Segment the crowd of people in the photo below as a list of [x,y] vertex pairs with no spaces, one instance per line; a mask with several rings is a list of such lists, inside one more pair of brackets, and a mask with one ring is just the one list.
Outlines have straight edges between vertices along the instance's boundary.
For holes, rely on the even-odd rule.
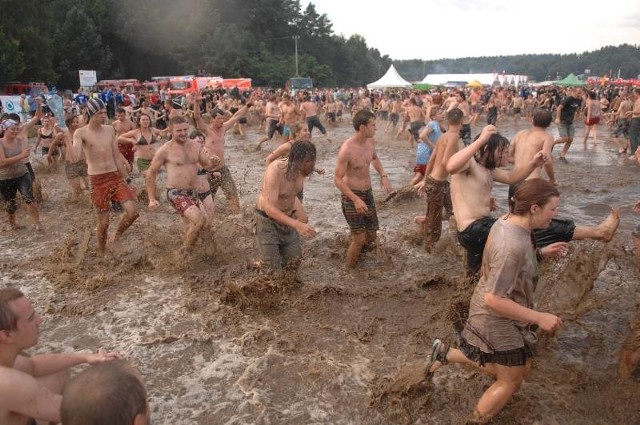
[[[410,148],[416,147],[416,165],[411,183],[419,194],[427,194],[426,215],[414,218],[424,236],[425,249],[431,254],[442,233],[442,215],[456,219],[452,230],[466,253],[466,273],[476,285],[468,318],[460,333],[461,346],[452,349],[437,338],[427,364],[428,377],[448,361],[478,366],[497,379],[477,403],[474,418],[485,424],[506,405],[530,370],[535,328],[551,333],[563,325],[560,317],[533,309],[533,293],[537,279],[537,263],[545,258],[565,255],[569,241],[583,239],[611,241],[620,222],[616,209],[598,226],[586,226],[555,217],[560,200],[555,178],[552,150],[555,144],[563,145],[558,160],[564,163],[575,133],[574,120],[585,118],[585,144],[591,130],[596,143],[599,122],[609,122],[621,155],[626,152],[635,160],[640,140],[640,90],[607,93],[571,88],[556,92],[541,89],[534,93],[504,88],[422,93],[408,91],[320,90],[292,95],[272,89],[232,95],[207,91],[165,102],[145,96],[115,105],[110,123],[109,99],[87,96],[76,114],[65,115],[66,128],[59,127],[38,102],[32,118],[27,121],[15,114],[4,115],[0,121],[0,191],[11,228],[18,229],[18,191],[36,229],[43,232],[33,187],[37,179],[30,164],[31,150],[28,132],[39,123],[34,150],[49,162],[61,161],[74,198],[88,190],[97,216],[97,255],[107,255],[141,214],[137,192],[146,190],[149,211],[159,206],[158,179],[160,169],[166,169],[166,199],[186,224],[178,258],[189,256],[202,232],[214,222],[213,198],[221,188],[233,214],[242,212],[237,189],[225,153],[225,134],[231,129],[244,136],[246,125],[257,125],[265,135],[254,144],[257,149],[279,132],[282,145],[269,154],[254,211],[257,250],[261,270],[278,275],[297,268],[302,256],[301,239],[316,236],[303,203],[305,178],[318,171],[312,133],[317,128],[326,144],[332,141],[327,130],[348,119],[354,133],[341,143],[335,163],[334,184],[340,193],[342,212],[351,232],[344,262],[347,268],[357,267],[362,253],[375,247],[379,226],[370,167],[374,169],[384,190],[392,192],[391,182],[376,151],[376,129],[407,140]],[[129,399],[121,424],[145,423],[149,412],[142,378],[115,353],[22,357],[21,351],[36,344],[41,318],[23,294],[16,289],[0,289],[0,423],[26,424],[33,419],[69,424],[90,423],[87,417],[111,410],[106,401]],[[503,218],[490,216],[496,205],[490,193],[495,180],[509,185],[509,211]],[[532,126],[517,133],[511,142],[497,131],[501,121],[530,118]],[[68,368],[81,363],[102,364],[87,369],[62,390]],[[629,349],[624,360],[627,371],[640,362],[640,351]],[[484,113],[488,123],[474,139],[472,130]],[[109,216],[114,213],[122,214],[115,230],[109,236]],[[560,136],[556,141],[548,131],[555,114]],[[144,188],[132,186],[131,176],[144,176]],[[92,391],[84,391],[83,382],[91,382]],[[90,403],[101,409],[83,408]],[[633,235],[640,248],[640,235]]]

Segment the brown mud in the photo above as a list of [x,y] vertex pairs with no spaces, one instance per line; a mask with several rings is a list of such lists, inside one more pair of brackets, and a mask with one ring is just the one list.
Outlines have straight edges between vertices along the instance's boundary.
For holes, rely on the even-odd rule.
[[[464,279],[461,253],[443,221],[443,237],[432,256],[426,253],[412,218],[425,210],[424,200],[403,187],[410,181],[416,152],[378,129],[378,153],[398,195],[388,199],[373,175],[380,224],[377,248],[364,254],[356,271],[346,271],[343,263],[349,235],[332,177],[337,148],[353,131],[347,123],[328,130],[333,143],[318,141],[318,167],[328,170],[325,176],[312,176],[305,186],[305,206],[317,236],[303,244],[304,257],[297,275],[277,280],[262,275],[251,265],[256,256],[252,232],[252,213],[264,167],[262,160],[276,142],[270,141],[257,153],[252,149],[261,134],[250,128],[245,138],[228,134],[227,160],[241,195],[242,214],[232,215],[222,193],[216,197],[216,217],[212,230],[201,237],[194,255],[185,259],[174,255],[181,242],[182,222],[162,198],[159,212],[151,212],[141,203],[141,215],[114,252],[102,258],[95,253],[95,217],[86,199],[71,203],[62,167],[36,166],[45,196],[40,213],[47,232],[13,231],[3,224],[0,235],[0,283],[21,287],[45,315],[40,344],[29,353],[105,348],[117,350],[140,368],[148,386],[154,424],[443,424],[464,422],[491,379],[472,369],[448,364],[437,371],[430,382],[419,382],[435,336],[453,344],[453,323],[464,313],[472,288]],[[610,206],[622,206],[620,228],[611,242],[572,242],[569,256],[543,264],[538,308],[559,314],[566,323],[556,335],[541,337],[531,376],[493,424],[640,424],[639,381],[622,381],[617,374],[618,353],[634,316],[639,293],[630,233],[638,219],[629,208],[639,198],[638,166],[616,155],[614,146],[602,141],[583,150],[580,130],[567,157],[569,164],[556,163],[556,175],[562,195],[561,216],[572,218],[579,224],[594,225],[606,218]],[[527,124],[497,124],[510,137]],[[506,212],[506,187],[497,186],[494,192]],[[19,223],[29,224],[25,209],[19,209]]]

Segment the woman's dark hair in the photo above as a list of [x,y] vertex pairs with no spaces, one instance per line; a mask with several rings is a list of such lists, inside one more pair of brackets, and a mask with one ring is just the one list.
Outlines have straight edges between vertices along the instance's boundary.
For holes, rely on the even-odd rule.
[[524,215],[528,213],[533,205],[544,207],[552,197],[559,197],[560,193],[555,186],[546,180],[537,178],[526,180],[518,185],[512,200],[510,200],[510,213],[517,215]]
[[[491,135],[487,143],[480,148],[477,154],[478,162],[482,164],[486,168],[490,170],[494,169],[499,165],[502,153],[510,144],[509,140],[499,133],[496,133]],[[480,134],[478,134],[474,140],[479,138]]]

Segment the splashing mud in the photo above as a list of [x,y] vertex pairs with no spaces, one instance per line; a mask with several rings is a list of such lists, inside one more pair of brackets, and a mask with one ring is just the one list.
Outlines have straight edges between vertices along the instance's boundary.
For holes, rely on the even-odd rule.
[[[339,143],[318,142],[318,167],[328,170],[325,176],[312,176],[305,186],[305,207],[318,236],[302,244],[304,257],[297,273],[285,279],[268,278],[253,267],[256,255],[252,232],[253,209],[263,171],[263,153],[246,149],[262,136],[253,128],[245,139],[228,134],[227,160],[239,188],[243,213],[232,215],[223,194],[217,195],[213,228],[201,236],[194,254],[187,259],[175,255],[182,236],[182,221],[163,200],[160,210],[152,213],[141,203],[141,215],[114,252],[101,259],[95,252],[95,217],[86,199],[71,202],[62,167],[37,166],[45,198],[40,210],[46,234],[2,228],[0,271],[1,284],[20,286],[45,314],[41,343],[30,353],[103,347],[119,350],[140,368],[148,385],[154,423],[167,424],[321,424],[432,424],[464,422],[491,379],[463,366],[447,365],[439,369],[429,383],[424,381],[424,364],[434,337],[453,343],[453,329],[465,316],[473,286],[464,278],[463,257],[447,222],[443,222],[443,238],[429,255],[412,217],[425,212],[425,202],[405,185],[410,181],[416,152],[407,151],[406,144],[379,130],[377,151],[398,193],[387,200],[373,177],[381,229],[376,247],[362,256],[359,267],[349,272],[343,266],[349,231],[341,213],[339,195],[333,185],[332,172]],[[618,355],[634,317],[639,292],[630,233],[637,220],[629,207],[638,199],[637,166],[614,157],[604,141],[585,150],[576,145],[568,154],[569,164],[556,164],[556,175],[562,195],[562,216],[574,219],[578,224],[595,225],[607,217],[609,205],[622,206],[620,229],[611,243],[589,242],[572,243],[569,257],[545,263],[537,293],[539,309],[561,314],[566,324],[555,336],[542,335],[532,375],[493,423],[502,424],[640,423],[639,382],[618,379]],[[334,141],[345,140],[353,130],[345,123],[329,130]],[[506,188],[498,185],[493,193],[506,210]],[[501,129],[510,137],[518,130],[504,123]],[[18,210],[21,223],[28,224],[24,208]]]

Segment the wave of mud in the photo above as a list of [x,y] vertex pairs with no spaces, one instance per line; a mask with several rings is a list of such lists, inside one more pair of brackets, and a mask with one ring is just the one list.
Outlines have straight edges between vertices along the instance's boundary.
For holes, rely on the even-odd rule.
[[[222,193],[217,196],[214,226],[200,237],[193,256],[185,258],[174,255],[183,237],[181,220],[163,200],[159,212],[150,212],[141,203],[141,216],[112,253],[102,258],[95,254],[95,217],[86,198],[77,202],[68,201],[68,189],[61,167],[37,166],[45,197],[41,210],[47,233],[1,230],[0,283],[21,286],[46,315],[40,345],[31,353],[103,347],[120,351],[140,368],[148,385],[154,423],[167,424],[418,424],[463,423],[492,380],[472,369],[453,365],[442,366],[428,383],[423,381],[424,363],[435,337],[454,343],[454,325],[464,319],[474,285],[464,278],[463,255],[447,222],[443,222],[443,235],[433,254],[427,254],[413,217],[424,213],[425,205],[406,184],[411,178],[415,153],[406,150],[406,144],[380,132],[377,150],[397,192],[388,201],[373,177],[381,229],[376,246],[363,254],[358,268],[348,272],[343,266],[349,232],[340,210],[339,194],[332,184],[332,172],[339,143],[318,142],[318,166],[327,170],[326,176],[312,176],[305,186],[305,206],[318,236],[303,243],[303,259],[297,272],[278,280],[263,274],[253,266],[256,253],[252,232],[253,208],[263,170],[263,153],[247,149],[261,136],[251,129],[245,139],[228,134],[227,160],[240,192],[243,213],[232,216]],[[611,243],[588,242],[572,243],[569,257],[545,263],[537,292],[539,308],[560,314],[566,324],[555,336],[541,335],[533,374],[494,422],[498,424],[535,424],[640,423],[637,400],[638,381],[617,379],[617,358],[635,313],[638,285],[629,233],[636,223],[629,206],[638,198],[637,170],[633,165],[619,164],[602,145],[594,149],[569,151],[569,164],[555,165],[562,196],[562,213],[580,224],[595,225],[608,214],[608,205],[623,205],[620,230]],[[334,141],[345,140],[352,131],[346,124],[329,130]],[[506,187],[496,186],[495,197],[506,201]],[[27,220],[23,209],[19,210],[20,222]]]

